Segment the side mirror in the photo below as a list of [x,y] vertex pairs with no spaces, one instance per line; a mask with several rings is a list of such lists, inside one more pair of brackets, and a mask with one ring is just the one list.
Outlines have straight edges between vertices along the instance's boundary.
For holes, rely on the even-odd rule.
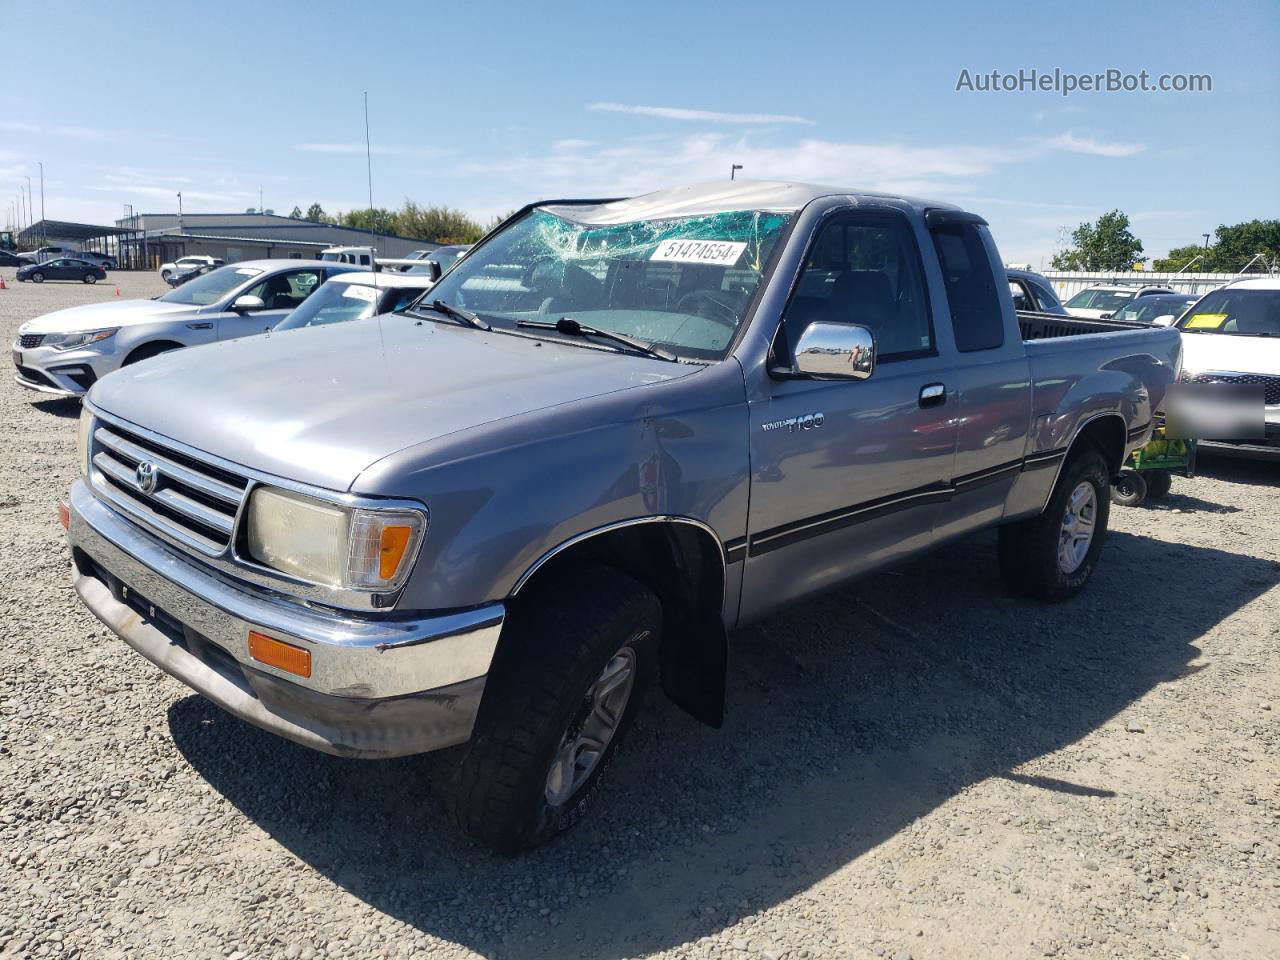
[[1153,325],[1165,327],[1172,325],[1176,318],[1175,315],[1169,314],[1156,317],[1151,321]]
[[822,380],[864,380],[871,376],[874,370],[876,350],[874,336],[869,328],[857,324],[822,321],[816,321],[809,324],[802,333],[794,351],[794,367],[791,376]]
[[442,274],[442,268],[438,261],[429,259],[424,261],[427,269],[427,275],[432,283],[438,281]]
[[250,295],[244,295],[236,299],[232,305],[231,310],[238,312],[249,312],[257,310],[261,310],[265,308],[265,303],[262,298]]

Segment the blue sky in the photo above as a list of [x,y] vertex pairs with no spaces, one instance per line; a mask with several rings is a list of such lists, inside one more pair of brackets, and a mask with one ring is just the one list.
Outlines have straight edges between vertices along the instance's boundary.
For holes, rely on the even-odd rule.
[[[375,205],[445,203],[484,219],[539,197],[619,195],[727,176],[730,163],[743,163],[743,177],[800,180],[917,194],[964,204],[988,217],[1005,259],[1042,266],[1066,228],[1118,206],[1130,215],[1149,256],[1195,241],[1221,223],[1280,216],[1280,4],[1273,0],[1217,3],[1097,4],[847,3],[554,3],[220,3],[9,3],[3,11],[8,81],[0,89],[0,218],[31,174],[39,213],[38,160],[45,164],[45,209],[50,218],[105,222],[121,216],[125,202],[142,211],[175,211],[180,189],[187,212],[237,210],[263,203],[281,213],[318,201],[329,211],[367,206],[362,91],[370,95]],[[1212,93],[956,92],[959,75],[1034,69],[1088,74],[1108,70],[1212,75]]]

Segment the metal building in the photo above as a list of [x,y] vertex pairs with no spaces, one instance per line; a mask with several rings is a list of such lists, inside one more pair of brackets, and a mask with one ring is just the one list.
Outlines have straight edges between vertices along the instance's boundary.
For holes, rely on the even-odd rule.
[[208,255],[230,262],[249,259],[280,258],[316,259],[327,246],[372,246],[380,257],[399,258],[413,250],[434,249],[436,244],[406,237],[264,213],[141,213],[115,221],[129,236],[121,241],[122,264],[129,263],[144,269],[157,269],[159,265],[189,255]]

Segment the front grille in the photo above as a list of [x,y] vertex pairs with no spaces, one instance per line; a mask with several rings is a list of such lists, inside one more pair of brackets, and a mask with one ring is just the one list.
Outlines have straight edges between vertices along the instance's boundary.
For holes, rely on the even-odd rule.
[[[248,486],[247,479],[109,423],[97,422],[91,446],[94,490],[105,500],[143,525],[214,556],[223,552],[231,541],[235,518]],[[145,491],[137,467],[146,462],[153,468],[154,487]]]
[[1255,374],[1206,373],[1191,375],[1183,373],[1182,382],[1203,384],[1216,382],[1260,386],[1264,387],[1264,403],[1269,406],[1280,404],[1280,376]]
[[21,349],[32,349],[40,346],[45,338],[45,334],[26,334],[19,337],[19,345]]

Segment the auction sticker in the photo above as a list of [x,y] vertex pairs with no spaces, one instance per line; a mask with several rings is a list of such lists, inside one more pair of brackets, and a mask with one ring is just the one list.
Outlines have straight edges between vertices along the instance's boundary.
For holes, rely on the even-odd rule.
[[728,267],[733,265],[741,256],[747,245],[745,242],[728,242],[674,238],[661,242],[650,257],[650,261],[705,264]]
[[1228,316],[1227,314],[1199,314],[1190,318],[1183,327],[1187,329],[1218,329],[1224,324]]

